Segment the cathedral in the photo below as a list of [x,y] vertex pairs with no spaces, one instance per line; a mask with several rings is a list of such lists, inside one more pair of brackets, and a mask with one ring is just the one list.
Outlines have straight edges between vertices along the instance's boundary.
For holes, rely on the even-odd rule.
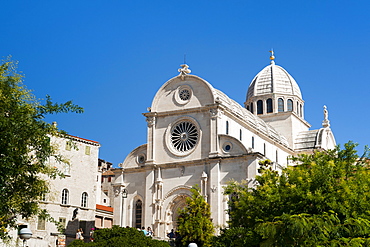
[[251,80],[243,107],[205,80],[191,73],[187,64],[181,65],[178,75],[164,83],[156,93],[148,112],[144,113],[147,123],[147,142],[131,151],[119,168],[113,169],[114,176],[112,197],[114,212],[113,224],[141,228],[150,226],[158,238],[165,238],[167,233],[176,228],[178,210],[185,206],[185,198],[191,195],[190,188],[195,185],[199,186],[202,194],[210,205],[214,226],[226,226],[228,219],[227,211],[229,198],[223,194],[223,187],[231,180],[239,181],[246,180],[252,187],[254,178],[258,173],[259,161],[269,159],[272,163],[273,169],[279,170],[290,165],[290,157],[303,152],[308,153],[317,150],[334,148],[336,144],[328,118],[328,112],[325,105],[322,128],[310,130],[310,124],[304,119],[304,102],[300,88],[294,78],[283,68],[275,64],[275,58],[272,51],[269,65],[264,68]]

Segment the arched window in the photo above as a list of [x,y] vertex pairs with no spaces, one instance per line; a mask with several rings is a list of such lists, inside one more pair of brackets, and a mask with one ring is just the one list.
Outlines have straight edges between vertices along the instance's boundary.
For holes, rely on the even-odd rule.
[[258,100],[257,103],[257,114],[263,114],[263,101],[262,100]]
[[229,134],[229,123],[230,122],[226,121],[226,134]]
[[252,135],[252,141],[251,145],[254,150],[255,146],[254,137]]
[[240,128],[240,135],[239,138],[241,142],[242,140],[242,130]]
[[139,198],[139,201],[138,199],[135,205],[135,228],[140,229],[141,229],[142,225],[142,202]]
[[296,115],[299,115],[299,102],[297,102],[296,107],[296,111],[294,111],[298,114]]
[[284,100],[281,98],[279,98],[278,101],[278,112],[284,112]]
[[293,101],[290,99],[288,99],[287,104],[287,111],[288,111],[292,112],[293,110]]
[[[234,192],[230,194],[229,197],[229,212],[234,210],[235,208],[235,204],[238,200],[239,202],[239,197],[237,193],[235,192]],[[231,215],[229,214],[230,215],[230,219],[231,219]]]
[[267,113],[272,113],[273,111],[273,102],[271,98],[269,98],[269,100],[268,98],[266,102],[267,104]]
[[266,156],[266,144],[264,143],[263,149],[264,147],[263,153],[264,151],[264,156]]
[[278,163],[278,150],[276,150],[276,163]]
[[300,104],[299,112],[299,116],[302,117],[303,116],[302,109],[302,104]]
[[81,207],[87,207],[88,203],[88,194],[85,192],[82,193],[81,202]]
[[251,113],[254,113],[253,103],[251,103],[250,109]]
[[62,193],[61,204],[66,205],[68,204],[69,196],[69,191],[67,189],[63,189]]

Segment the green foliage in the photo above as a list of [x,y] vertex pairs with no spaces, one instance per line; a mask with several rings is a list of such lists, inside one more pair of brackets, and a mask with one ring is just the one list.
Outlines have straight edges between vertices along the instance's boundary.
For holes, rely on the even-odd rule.
[[240,236],[246,241],[256,241],[248,246],[370,246],[370,171],[368,163],[369,151],[366,147],[363,157],[358,157],[354,143],[349,142],[341,150],[339,146],[333,150],[316,152],[312,154],[301,154],[293,159],[297,166],[285,168],[280,174],[269,168],[268,161],[262,162],[260,171],[261,175],[256,177],[257,187],[249,188],[245,182],[241,183],[232,182],[224,189],[228,195],[236,195],[236,199],[230,200],[230,230],[226,230],[218,239],[222,243],[238,235],[233,229],[243,229],[246,234]]
[[147,247],[167,247],[171,246],[165,241],[156,240],[144,235],[142,231],[138,231],[137,229],[133,228],[124,228],[116,226],[112,226],[114,227],[110,229],[99,229],[94,232],[94,238],[95,236],[94,242],[86,243],[80,240],[75,240],[67,246],[72,247],[108,247],[106,246],[113,247],[123,247],[121,246],[130,247],[144,246]]
[[181,236],[183,245],[186,246],[192,242],[197,243],[198,247],[207,246],[211,246],[210,244],[214,231],[214,227],[211,220],[211,216],[210,207],[203,197],[200,193],[198,186],[191,188],[192,196],[186,198],[187,205],[179,212],[178,223],[178,232]]
[[53,156],[58,161],[63,161],[63,157],[57,154],[55,149],[50,142],[49,136],[54,135],[64,135],[57,128],[43,120],[47,114],[51,114],[71,111],[81,113],[83,109],[69,102],[62,104],[53,104],[49,96],[44,106],[35,97],[22,83],[23,76],[16,72],[16,63],[9,60],[0,65],[0,162],[1,166],[0,173],[0,238],[4,239],[7,235],[6,228],[11,227],[15,227],[15,221],[17,216],[28,218],[41,212],[37,202],[49,191],[47,180],[41,178],[41,176],[45,177],[54,178],[59,174],[58,170],[48,165],[49,158]]
[[246,228],[242,227],[233,227],[231,228],[225,229],[221,229],[221,234],[218,236],[214,236],[212,240],[212,247],[233,247],[250,246],[254,246],[258,245],[260,237],[255,232],[247,230]]

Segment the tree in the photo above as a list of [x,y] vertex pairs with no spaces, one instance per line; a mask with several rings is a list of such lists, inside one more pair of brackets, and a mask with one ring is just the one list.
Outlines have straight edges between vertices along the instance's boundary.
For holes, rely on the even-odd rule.
[[243,228],[245,233],[243,236],[250,246],[370,246],[370,170],[368,159],[369,151],[366,147],[363,157],[358,157],[354,143],[348,142],[342,150],[338,145],[334,150],[318,151],[311,154],[301,154],[292,159],[298,166],[287,167],[280,174],[268,167],[268,161],[261,164],[260,175],[256,177],[257,186],[253,188],[248,188],[247,184],[232,182],[225,189],[226,193],[230,195],[236,192],[237,200],[230,200],[230,231],[236,232],[226,239],[224,235],[217,239],[221,242],[236,236],[242,236],[234,229]]
[[203,196],[200,193],[199,188],[200,187],[196,186],[191,189],[192,195],[191,197],[187,197],[186,200],[187,205],[179,212],[178,223],[178,232],[181,236],[183,245],[186,246],[192,242],[197,243],[198,247],[205,246],[210,246],[210,242],[212,238],[214,231],[214,227],[211,218],[210,206],[205,200]]
[[70,101],[63,104],[54,104],[48,95],[44,105],[22,84],[23,76],[16,72],[17,63],[12,61],[8,58],[0,67],[0,179],[0,238],[4,239],[7,235],[6,228],[16,227],[16,218],[19,216],[27,219],[34,215],[42,215],[46,218],[47,214],[39,208],[38,201],[49,191],[48,184],[48,178],[54,179],[60,173],[56,168],[49,166],[48,161],[50,157],[54,157],[58,162],[66,162],[62,156],[58,155],[56,148],[50,143],[50,136],[55,135],[65,135],[65,132],[59,130],[53,125],[48,123],[43,120],[47,114],[63,113],[70,112],[82,113],[84,109],[75,105]]
[[121,246],[130,247],[144,246],[147,247],[168,247],[170,246],[167,242],[163,241],[156,240],[144,235],[142,231],[140,231],[135,228],[124,228],[117,226],[113,226],[113,228],[109,229],[108,228],[96,230],[94,233],[94,242],[85,243],[81,240],[75,240],[67,246],[72,247],[89,247],[87,246],[94,247],[123,247]]

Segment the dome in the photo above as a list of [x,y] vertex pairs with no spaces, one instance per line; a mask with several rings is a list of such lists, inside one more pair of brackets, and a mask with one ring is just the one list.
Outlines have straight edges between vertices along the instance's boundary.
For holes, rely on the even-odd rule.
[[271,64],[267,66],[258,73],[254,78],[249,86],[247,96],[247,100],[255,96],[260,96],[268,94],[280,94],[296,96],[302,99],[301,91],[298,85],[292,76],[283,68],[275,64],[275,62],[271,60]]

